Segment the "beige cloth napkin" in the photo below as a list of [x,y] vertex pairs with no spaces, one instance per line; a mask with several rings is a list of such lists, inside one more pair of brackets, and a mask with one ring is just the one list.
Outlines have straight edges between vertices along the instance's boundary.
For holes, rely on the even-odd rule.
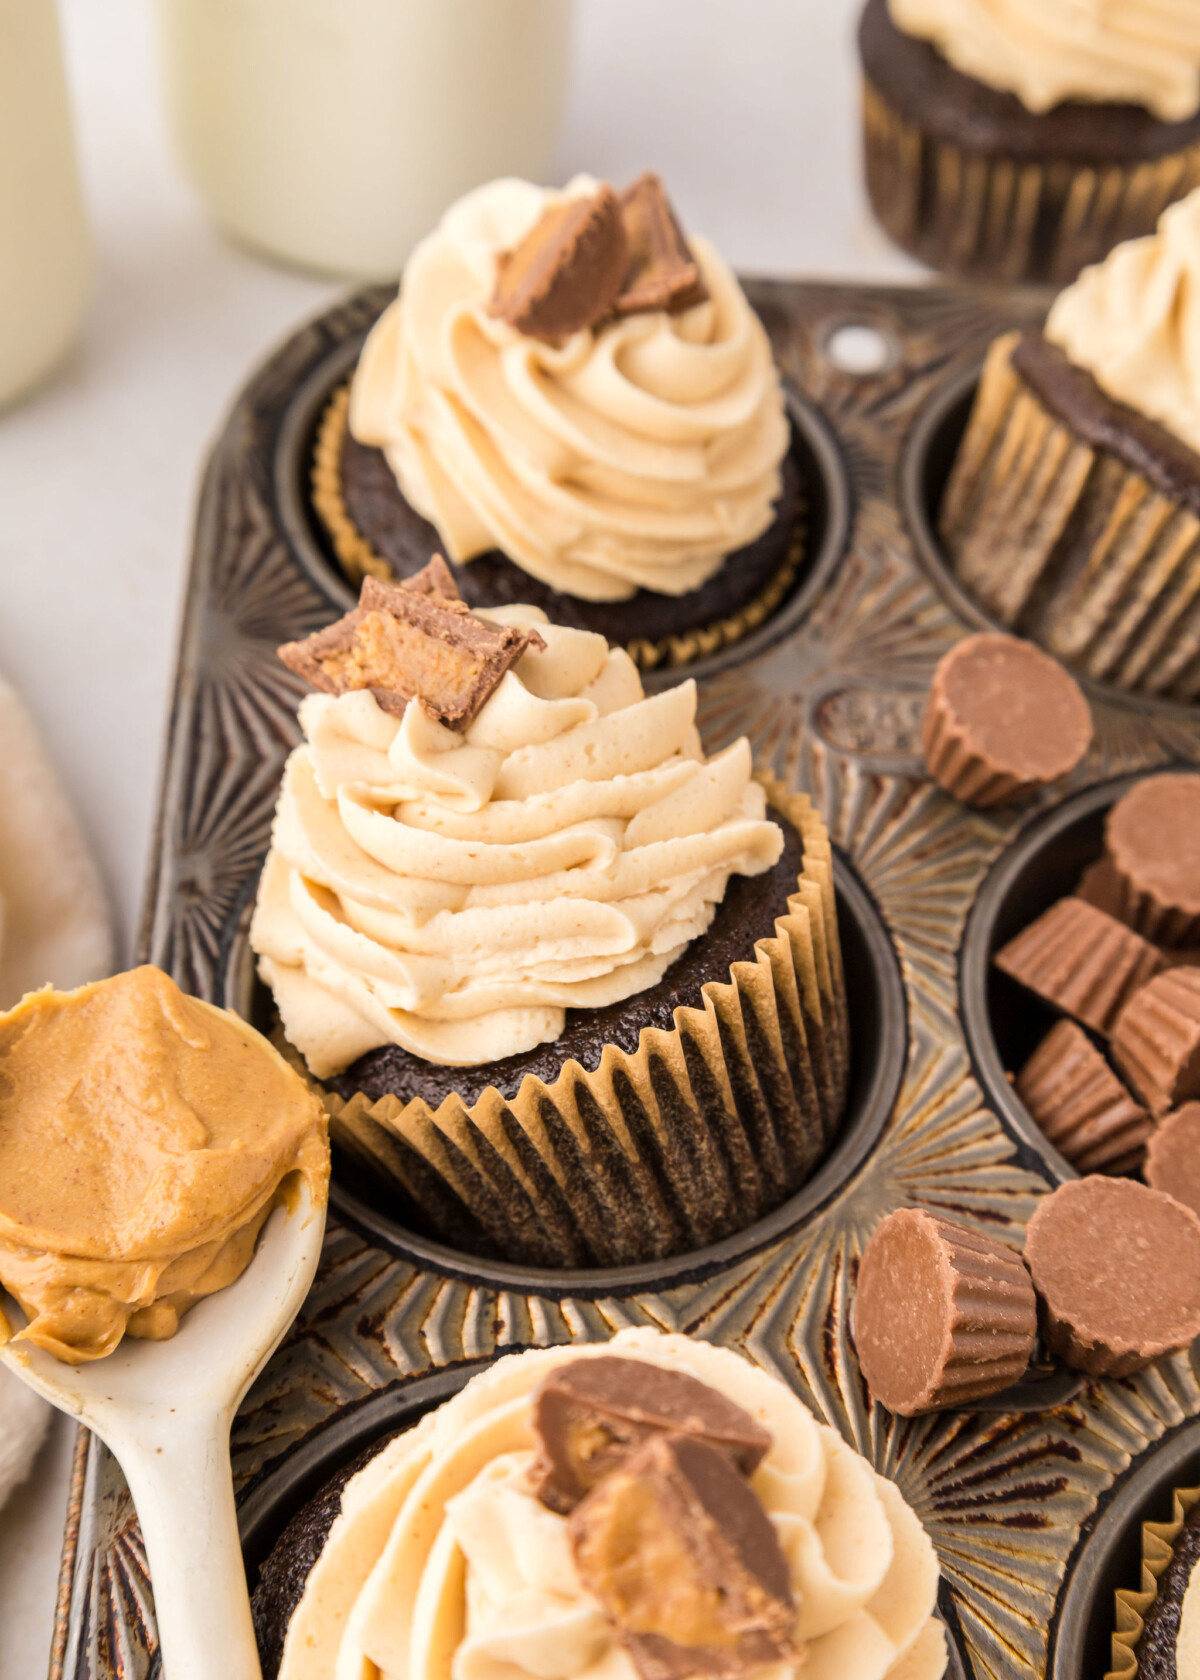
[[[0,1011],[11,1007],[26,992],[49,982],[63,990],[111,973],[113,955],[111,922],[101,879],[65,797],[46,758],[32,723],[13,689],[0,678]],[[46,1428],[50,1408],[27,1388],[0,1367],[0,1506],[28,1473]]]

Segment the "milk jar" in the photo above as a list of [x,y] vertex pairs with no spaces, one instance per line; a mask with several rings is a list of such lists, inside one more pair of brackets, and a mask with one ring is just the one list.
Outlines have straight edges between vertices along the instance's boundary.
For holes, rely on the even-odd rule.
[[326,272],[395,277],[412,246],[464,190],[499,175],[544,176],[562,106],[570,30],[571,0],[157,0],[169,119],[182,164],[218,224],[234,238],[283,261]]
[[57,364],[78,334],[90,289],[90,249],[80,189],[54,0],[0,0],[0,407],[22,395]]

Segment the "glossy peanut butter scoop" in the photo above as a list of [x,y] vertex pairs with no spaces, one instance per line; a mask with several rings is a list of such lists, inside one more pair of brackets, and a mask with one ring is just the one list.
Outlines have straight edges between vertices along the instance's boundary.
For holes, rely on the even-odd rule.
[[19,1301],[28,1321],[20,1336],[69,1363],[108,1356],[126,1333],[156,1339],[171,1335],[192,1302],[233,1282],[250,1262],[259,1233],[286,1180],[305,1178],[315,1203],[325,1201],[329,1154],[321,1105],[269,1042],[232,1014],[186,996],[161,970],[146,966],[70,993],[34,992],[0,1019],[0,1283]]

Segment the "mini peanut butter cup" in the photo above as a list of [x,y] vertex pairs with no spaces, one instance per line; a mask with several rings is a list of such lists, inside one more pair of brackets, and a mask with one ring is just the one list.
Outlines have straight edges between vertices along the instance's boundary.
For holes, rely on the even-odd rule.
[[1112,1030],[1112,1048],[1115,1061],[1154,1114],[1161,1115],[1190,1098],[1200,1096],[1200,970],[1189,967],[1176,967],[1158,975],[1133,995],[1118,1015]]
[[1055,904],[994,955],[996,966],[1059,1010],[1107,1037],[1123,1007],[1161,968],[1161,959],[1155,947],[1105,912],[1077,897],[1066,897]]
[[1022,1258],[1005,1246],[923,1210],[905,1208],[887,1216],[875,1231],[861,1259],[854,1309],[854,1338],[862,1372],[872,1396],[891,1411],[905,1416],[970,1403],[1019,1381],[1028,1366],[1036,1333],[1036,1301]]
[[922,727],[922,746],[930,773],[947,792],[964,802],[986,807],[1010,803],[1066,776],[1085,756],[1093,736],[1089,706],[1077,683],[1057,662],[1028,642],[1002,634],[984,633],[968,637],[943,657],[935,671]]
[[1189,1102],[1165,1117],[1155,1128],[1147,1148],[1143,1174],[1148,1185],[1170,1195],[1200,1215],[1200,1102]]
[[572,198],[549,208],[517,248],[501,257],[490,311],[523,334],[540,339],[552,339],[588,329],[612,310],[629,266],[629,250],[620,202],[610,185],[604,183],[591,195]]
[[1120,1174],[1136,1169],[1142,1161],[1154,1125],[1148,1113],[1132,1097],[1088,1035],[1073,1021],[1060,1021],[1045,1038],[1017,1076],[1016,1091],[1045,1136],[1078,1171]]
[[1119,895],[1117,914],[1145,937],[1165,946],[1182,947],[1200,941],[1200,774],[1162,774],[1140,781],[1114,805],[1106,821],[1106,845],[1113,883]]
[[1093,1376],[1121,1377],[1142,1369],[1163,1355],[1186,1348],[1200,1332],[1200,1217],[1170,1196],[1129,1179],[1094,1175],[1062,1185],[1039,1204],[1028,1226],[1024,1256],[1039,1297],[1042,1335],[1048,1350],[1068,1364]]

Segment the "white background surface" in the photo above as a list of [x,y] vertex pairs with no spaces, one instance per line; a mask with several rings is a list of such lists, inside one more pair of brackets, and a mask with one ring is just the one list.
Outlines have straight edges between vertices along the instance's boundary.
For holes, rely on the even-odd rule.
[[[217,239],[173,165],[160,116],[148,0],[61,0],[85,182],[97,245],[96,295],[84,343],[57,379],[36,397],[0,418],[0,670],[21,690],[94,844],[112,897],[122,960],[132,956],[157,780],[194,495],[205,448],[248,370],[293,324],[338,294],[336,285],[268,267]],[[859,0],[579,0],[574,76],[555,178],[584,170],[621,181],[650,166],[664,175],[687,225],[708,235],[744,271],[907,280],[921,271],[889,246],[870,220],[858,178],[857,75],[851,37]],[[0,1516],[0,1680],[38,1680],[46,1671],[71,1441],[60,1423],[36,1465],[33,1479]]]

